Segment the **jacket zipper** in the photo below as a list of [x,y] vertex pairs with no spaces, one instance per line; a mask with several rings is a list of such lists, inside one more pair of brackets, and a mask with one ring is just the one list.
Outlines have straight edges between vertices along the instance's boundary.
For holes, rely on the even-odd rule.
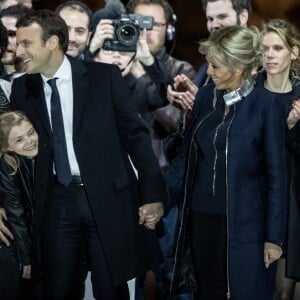
[[226,238],[227,248],[226,258],[227,260],[226,264],[227,286],[227,290],[226,294],[227,300],[231,298],[230,288],[229,271],[229,220],[229,199],[228,194],[229,196],[228,173],[228,143],[229,131],[236,114],[236,106],[237,105],[233,104],[233,110],[234,108],[233,116],[227,129],[226,140],[226,148],[225,152],[226,160],[226,228],[227,234]]
[[[194,143],[194,137],[199,127],[216,109],[216,99],[217,101],[216,94],[216,89],[214,89],[213,109],[210,113],[209,113],[201,120],[199,122],[195,128],[192,134],[191,142],[189,146],[188,157],[187,173],[186,171],[187,177],[189,173],[190,163],[189,159],[191,155],[192,147]],[[177,240],[175,253],[175,257],[172,275],[172,278],[170,286],[170,291],[172,291],[174,282],[174,277],[175,269],[177,262],[177,254],[179,250],[178,249],[178,239],[181,235],[181,233],[183,225],[183,217],[181,217],[180,227],[179,228],[179,232],[177,236]],[[185,181],[183,202],[182,211],[183,212],[185,211],[186,201],[187,187],[188,177]]]

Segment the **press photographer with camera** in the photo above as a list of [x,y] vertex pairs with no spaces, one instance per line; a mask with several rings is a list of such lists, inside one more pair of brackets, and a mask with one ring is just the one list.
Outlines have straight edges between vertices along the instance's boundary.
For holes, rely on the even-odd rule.
[[[118,14],[112,10],[108,9],[100,9],[93,14],[92,23],[94,30],[91,40],[89,51],[92,55],[94,61],[114,64],[118,65],[126,82],[130,89],[131,96],[130,98],[134,104],[138,112],[144,119],[150,128],[152,116],[150,112],[168,103],[160,97],[160,90],[172,80],[164,66],[150,52],[146,39],[147,31],[153,27],[153,17],[128,14]],[[140,73],[136,72],[137,68],[135,67],[137,63],[142,65],[150,79],[142,85],[138,84],[137,78]]]

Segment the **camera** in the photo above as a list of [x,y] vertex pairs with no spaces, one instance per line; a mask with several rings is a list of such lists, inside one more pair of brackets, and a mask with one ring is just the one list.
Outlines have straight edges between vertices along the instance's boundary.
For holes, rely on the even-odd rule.
[[138,40],[140,34],[140,30],[146,29],[151,30],[153,26],[153,16],[146,16],[135,14],[127,14],[123,15],[118,19],[113,20],[113,25],[115,28],[115,36],[113,40],[109,39],[105,40],[103,45],[103,49],[117,51],[125,51],[132,52],[136,51],[136,44]]

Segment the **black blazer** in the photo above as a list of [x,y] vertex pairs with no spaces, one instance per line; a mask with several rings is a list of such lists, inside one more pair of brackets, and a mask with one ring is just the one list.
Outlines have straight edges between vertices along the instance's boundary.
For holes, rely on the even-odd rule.
[[[124,83],[119,70],[116,66],[106,64],[87,62],[69,58],[71,63],[73,83],[73,145],[86,191],[92,207],[97,227],[98,227],[112,277],[116,284],[134,277],[154,267],[160,260],[160,254],[155,232],[148,230],[143,226],[138,225],[138,208],[141,204],[164,201],[166,197],[164,184],[157,160],[153,153],[147,129],[143,125],[130,102],[127,89]],[[36,216],[38,225],[42,225],[41,221],[45,212],[47,200],[51,195],[51,183],[53,176],[53,145],[51,129],[43,89],[43,83],[40,74],[34,74],[23,76],[15,80],[12,87],[11,104],[13,108],[24,111],[32,121],[39,134],[39,154],[36,160],[35,188],[36,196]],[[138,172],[139,180],[137,180],[128,158],[128,153]]]

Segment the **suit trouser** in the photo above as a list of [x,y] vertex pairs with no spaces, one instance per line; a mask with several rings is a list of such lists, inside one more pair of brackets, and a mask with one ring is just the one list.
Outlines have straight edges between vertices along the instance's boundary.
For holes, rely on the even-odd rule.
[[96,299],[126,299],[128,295],[127,283],[120,287],[115,287],[112,281],[99,235],[95,224],[93,215],[83,186],[70,184],[67,188],[55,182],[52,191],[52,200],[46,205],[45,231],[46,233],[44,241],[45,281],[45,299],[66,300],[74,300],[81,299],[83,279],[82,273],[83,251],[86,247],[87,259],[91,273],[91,277],[93,289],[93,294]]

